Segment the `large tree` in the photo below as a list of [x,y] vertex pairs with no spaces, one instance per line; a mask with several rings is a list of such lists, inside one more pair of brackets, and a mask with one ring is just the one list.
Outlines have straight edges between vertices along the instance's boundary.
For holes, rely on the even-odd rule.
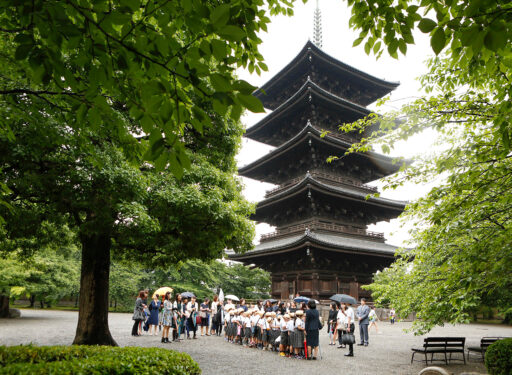
[[242,66],[257,72],[266,68],[258,51],[258,31],[265,30],[269,20],[266,13],[287,12],[291,2],[251,0],[237,2],[128,0],[117,2],[102,0],[69,0],[63,1],[22,0],[0,2],[0,60],[2,67],[0,78],[0,169],[2,173],[1,189],[4,203],[0,216],[5,218],[8,238],[36,236],[43,219],[69,226],[78,233],[82,254],[80,309],[75,344],[116,344],[109,333],[107,320],[110,253],[112,247],[123,256],[158,262],[171,262],[187,257],[214,258],[225,246],[239,251],[250,247],[253,229],[246,217],[252,209],[241,197],[241,185],[233,178],[234,148],[216,148],[212,138],[231,139],[227,144],[238,145],[241,129],[238,122],[243,108],[262,112],[262,104],[250,95],[255,88],[234,76],[235,67]]
[[366,52],[380,55],[385,49],[392,56],[398,58],[398,52],[406,53],[408,44],[414,43],[412,31],[416,28],[430,35],[431,47],[436,56],[428,62],[428,72],[421,78],[427,95],[386,116],[345,126],[345,130],[380,120],[380,130],[354,148],[363,150],[370,146],[381,146],[386,153],[397,141],[405,140],[428,129],[434,129],[441,140],[440,151],[429,157],[420,158],[402,173],[390,180],[388,186],[397,187],[404,183],[437,181],[437,185],[424,197],[410,204],[406,212],[406,221],[414,224],[411,234],[413,248],[400,251],[398,260],[388,269],[376,275],[372,289],[373,295],[378,301],[392,303],[403,315],[415,311],[421,319],[415,322],[415,329],[420,333],[445,322],[467,322],[472,312],[484,303],[506,309],[512,305],[512,240],[512,165],[510,143],[512,132],[512,106],[510,100],[512,92],[512,4],[508,1],[482,0],[461,1],[435,0],[389,2],[385,1],[349,1],[352,12],[351,25],[362,32],[355,44],[364,43]]

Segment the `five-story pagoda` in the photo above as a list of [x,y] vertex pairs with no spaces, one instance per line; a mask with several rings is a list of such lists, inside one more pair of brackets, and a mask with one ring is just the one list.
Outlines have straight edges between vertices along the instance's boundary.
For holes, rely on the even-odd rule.
[[[366,198],[377,190],[364,184],[396,172],[398,168],[390,158],[373,152],[351,154],[327,164],[327,157],[342,154],[362,135],[338,132],[338,126],[367,116],[370,112],[365,106],[391,92],[398,84],[384,81],[353,68],[329,56],[309,40],[298,55],[255,94],[272,113],[247,130],[246,137],[276,147],[272,152],[239,169],[239,175],[278,185],[275,189],[268,191],[264,200],[258,203],[253,219],[277,227],[274,233],[263,235],[255,249],[244,254],[230,255],[230,259],[255,265],[271,272],[273,298],[286,299],[297,293],[317,299],[325,299],[336,293],[346,293],[358,298],[369,294],[359,286],[370,282],[373,273],[389,265],[394,259],[395,247],[385,243],[383,234],[367,231],[367,225],[395,218],[404,210],[405,202],[376,197]],[[323,130],[329,130],[328,135],[322,136]]]

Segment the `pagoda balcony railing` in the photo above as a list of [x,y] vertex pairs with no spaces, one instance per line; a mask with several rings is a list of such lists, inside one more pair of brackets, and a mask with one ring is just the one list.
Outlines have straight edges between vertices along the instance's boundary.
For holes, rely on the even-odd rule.
[[[377,193],[378,189],[374,187],[363,184],[355,180],[349,179],[345,177],[331,175],[331,174],[319,171],[308,172],[310,176],[311,176],[321,181],[338,186],[353,187],[364,191],[370,193]],[[278,193],[303,180],[305,178],[302,176],[291,179],[275,188],[270,190],[265,193],[265,198],[267,198]]]
[[304,233],[309,230],[336,232],[351,234],[369,237],[373,239],[384,240],[384,234],[379,232],[368,231],[364,229],[344,225],[322,222],[318,220],[312,220],[306,222],[294,225],[279,229],[271,233],[261,235],[260,242],[264,242],[276,238],[285,237],[299,233]]

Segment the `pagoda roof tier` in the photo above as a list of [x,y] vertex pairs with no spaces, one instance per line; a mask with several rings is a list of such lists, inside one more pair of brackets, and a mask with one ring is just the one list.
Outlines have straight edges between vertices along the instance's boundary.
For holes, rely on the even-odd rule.
[[[322,123],[320,127],[338,132],[338,126],[342,123],[351,123],[369,115],[371,111],[364,107],[350,101],[337,96],[323,89],[308,78],[296,93],[263,119],[246,130],[245,137],[274,146],[279,146],[302,129],[297,121],[297,117],[302,117],[315,118],[314,113],[325,112],[330,111],[336,113],[336,119],[331,119],[330,123]],[[345,135],[345,138],[355,142],[360,136],[359,134],[349,135]]]
[[[368,170],[372,173],[358,174],[358,179],[363,183],[375,180],[397,172],[400,166],[393,162],[393,158],[370,151],[363,153],[353,153],[348,155],[341,160],[328,164],[326,160],[329,156],[342,156],[351,145],[351,142],[329,133],[322,137],[322,132],[309,123],[292,139],[253,162],[238,169],[239,175],[265,182],[276,184],[281,184],[296,176],[282,175],[273,172],[280,167],[288,171],[292,171],[291,165],[302,169],[301,174],[308,170],[315,168],[314,162],[319,162],[326,165],[331,173],[340,175],[347,174],[347,165]],[[311,146],[318,146],[318,153],[324,153],[320,161],[315,161],[312,155]],[[299,165],[299,159],[304,158],[303,164]]]
[[309,40],[295,58],[271,79],[253,94],[262,101],[265,107],[275,109],[295,91],[289,92],[297,82],[304,82],[305,78],[309,76],[317,81],[320,85],[336,95],[365,106],[386,95],[397,87],[399,83],[385,81],[363,72],[340,61],[327,54]]
[[313,205],[315,201],[319,202],[318,206],[325,206],[325,202],[329,202],[332,207],[341,207],[352,212],[360,213],[366,223],[367,224],[395,218],[401,214],[405,208],[407,202],[378,197],[368,196],[368,193],[355,188],[331,185],[320,181],[306,173],[306,177],[296,184],[286,189],[282,190],[258,203],[256,211],[251,218],[259,222],[265,222],[274,226],[278,226],[282,225],[282,218],[276,218],[276,214],[297,211],[304,212],[304,215],[310,215],[307,209]]
[[229,258],[236,261],[251,262],[255,262],[259,259],[271,256],[287,254],[303,248],[306,246],[314,246],[321,249],[333,252],[376,256],[388,258],[393,258],[397,247],[389,244],[361,239],[339,234],[318,233],[311,231],[298,235],[267,241],[256,245],[254,249],[242,254],[229,254]]

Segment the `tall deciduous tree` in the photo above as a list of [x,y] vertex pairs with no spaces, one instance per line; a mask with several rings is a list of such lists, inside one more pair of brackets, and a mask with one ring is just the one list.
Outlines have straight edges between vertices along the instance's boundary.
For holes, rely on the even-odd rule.
[[[512,245],[512,165],[510,143],[512,132],[512,106],[510,99],[512,92],[512,4],[508,1],[481,0],[461,1],[424,0],[420,2],[406,0],[397,2],[348,0],[352,10],[351,26],[362,32],[354,44],[364,43],[366,52],[380,55],[384,49],[393,57],[398,57],[398,52],[406,53],[408,44],[415,43],[411,31],[416,28],[429,35],[433,52],[437,55],[428,62],[429,71],[422,78],[427,95],[396,112],[344,127],[348,129],[376,121],[381,121],[381,130],[355,148],[364,150],[370,145],[381,145],[385,153],[399,140],[404,140],[427,129],[436,129],[443,143],[443,151],[427,158],[419,159],[399,176],[390,180],[389,187],[395,187],[410,181],[427,182],[443,176],[443,183],[431,190],[427,196],[409,205],[405,217],[416,225],[411,233],[413,249],[399,252],[397,261],[388,269],[376,276],[371,288],[377,300],[389,302],[405,315],[415,310],[421,319],[414,322],[417,332],[424,332],[443,322],[467,322],[472,311],[482,304],[490,303],[504,309],[512,304]],[[403,120],[396,129],[396,118]]]
[[[238,121],[243,109],[263,111],[261,103],[250,95],[255,88],[234,76],[234,69],[240,65],[257,72],[266,68],[258,51],[260,40],[255,33],[266,29],[269,13],[288,12],[292,2],[275,0],[248,0],[233,2],[127,0],[118,2],[104,0],[28,1],[0,2],[0,61],[2,68],[0,79],[0,114],[4,120],[0,129],[0,165],[5,203],[13,205],[10,210],[3,208],[0,216],[7,218],[6,229],[10,237],[37,230],[42,220],[61,221],[76,229],[81,243],[82,258],[79,320],[75,344],[115,344],[108,329],[108,285],[111,248],[128,250],[124,255],[160,262],[171,262],[186,256],[208,258],[218,257],[225,246],[238,251],[250,247],[253,228],[246,218],[251,208],[241,197],[241,186],[225,166],[212,164],[209,154],[210,139],[201,135],[208,128],[218,129],[225,137],[239,137],[240,131],[230,135],[226,123]],[[195,139],[201,139],[204,152],[195,152]],[[223,159],[232,159],[234,155],[229,148]],[[28,225],[20,229],[17,221],[23,221]]]

